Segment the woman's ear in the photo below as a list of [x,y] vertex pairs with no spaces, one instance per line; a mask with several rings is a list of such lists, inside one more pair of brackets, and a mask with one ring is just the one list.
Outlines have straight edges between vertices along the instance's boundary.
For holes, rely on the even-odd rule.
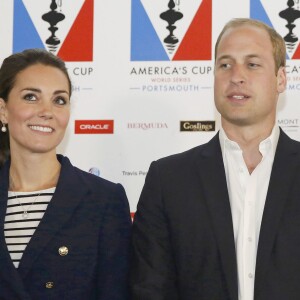
[[3,124],[7,124],[7,117],[6,102],[5,103],[4,99],[0,98],[0,120]]

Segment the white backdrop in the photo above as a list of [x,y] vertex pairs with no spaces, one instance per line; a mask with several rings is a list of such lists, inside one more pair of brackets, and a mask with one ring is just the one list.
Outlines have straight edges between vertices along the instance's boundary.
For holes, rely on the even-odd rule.
[[[258,18],[268,23],[275,28],[284,36],[288,33],[286,26],[287,20],[280,17],[279,12],[288,8],[287,1],[261,0],[176,0],[175,10],[181,12],[183,17],[175,23],[174,35],[179,39],[171,55],[163,40],[168,35],[167,22],[160,18],[160,14],[168,10],[169,0],[123,0],[115,1],[93,0],[0,0],[0,62],[5,57],[24,48],[39,47],[47,48],[46,39],[51,35],[49,28],[50,24],[41,19],[42,15],[51,11],[50,4],[54,1],[58,6],[55,11],[64,15],[65,19],[57,23],[57,30],[55,34],[61,41],[55,53],[65,59],[74,85],[72,100],[72,114],[68,130],[59,151],[68,156],[75,165],[87,171],[93,169],[95,173],[109,180],[122,183],[126,189],[132,212],[134,212],[149,165],[153,160],[194,147],[209,140],[219,128],[219,117],[214,108],[213,99],[213,48],[217,35],[228,20],[235,17],[247,17]],[[297,40],[288,54],[288,90],[281,96],[278,108],[278,122],[290,137],[300,140],[299,118],[300,68],[298,49],[299,42]],[[295,36],[300,37],[300,22],[297,18],[293,32]],[[187,130],[193,125],[196,129],[192,131],[181,131],[180,124]],[[293,9],[299,12],[299,1],[296,0]]]

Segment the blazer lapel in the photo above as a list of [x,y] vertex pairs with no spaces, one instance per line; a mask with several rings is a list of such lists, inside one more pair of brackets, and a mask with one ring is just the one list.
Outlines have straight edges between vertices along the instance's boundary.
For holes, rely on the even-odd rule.
[[6,282],[6,287],[8,287],[11,291],[10,297],[12,297],[15,299],[28,299],[30,298],[26,291],[22,280],[18,271],[14,266],[9,253],[6,243],[4,233],[4,222],[6,213],[7,205],[8,194],[9,178],[9,172],[10,162],[8,161],[0,171],[0,222],[1,226],[0,241],[0,282]]
[[291,182],[293,182],[293,178],[297,168],[296,159],[299,155],[298,148],[297,149],[293,141],[281,130],[271,175],[262,221],[260,232],[257,255],[255,281],[255,298],[256,298],[264,284],[264,277],[266,274],[267,268],[271,254],[272,249],[278,229],[279,223],[285,207],[289,192]]
[[90,191],[83,184],[75,170],[67,158],[60,158],[61,166],[62,164],[61,171],[56,190],[49,204],[44,216],[25,250],[19,266],[19,271],[22,277],[24,278],[31,268],[34,262],[43,251],[47,244],[70,218],[74,211],[81,201]]
[[238,300],[237,268],[232,218],[226,180],[226,178],[222,156],[218,134],[209,142],[209,143],[203,146],[200,159],[198,162],[198,171],[203,183],[203,188],[205,192],[205,196],[212,221],[218,244],[225,277],[227,283],[230,296],[230,299]]

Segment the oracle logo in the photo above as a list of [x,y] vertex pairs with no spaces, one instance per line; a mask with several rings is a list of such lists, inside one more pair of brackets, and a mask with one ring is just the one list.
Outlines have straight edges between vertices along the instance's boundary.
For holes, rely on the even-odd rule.
[[114,130],[114,121],[112,120],[75,120],[75,134],[113,134]]
[[94,125],[86,124],[80,124],[79,127],[81,130],[105,130],[109,129],[109,124],[104,124],[102,125],[98,124]]

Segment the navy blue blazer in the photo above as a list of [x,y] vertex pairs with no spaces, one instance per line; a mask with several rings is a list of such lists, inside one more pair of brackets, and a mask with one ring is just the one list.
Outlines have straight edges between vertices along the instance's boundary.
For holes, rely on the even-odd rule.
[[[58,155],[61,166],[61,171],[55,192],[42,220],[25,250],[18,269],[15,268],[11,260],[4,238],[4,220],[6,211],[9,180],[9,161],[4,166],[0,172],[0,223],[1,227],[0,240],[0,300],[39,300],[51,299],[90,300],[94,299],[109,300],[128,300],[128,270],[129,242],[131,230],[131,222],[128,202],[123,187],[119,184],[115,184],[72,166],[68,158]],[[65,245],[69,251],[67,255],[60,257],[58,249]],[[52,282],[52,288],[49,288],[48,282]]]
[[[133,262],[131,269],[132,300],[238,300],[237,265],[231,212],[224,167],[218,134],[211,141],[188,151],[161,159],[152,163],[148,172],[135,215],[133,227]],[[261,226],[257,255],[254,292],[254,300],[300,300],[300,143],[291,139],[281,131],[272,169]]]

